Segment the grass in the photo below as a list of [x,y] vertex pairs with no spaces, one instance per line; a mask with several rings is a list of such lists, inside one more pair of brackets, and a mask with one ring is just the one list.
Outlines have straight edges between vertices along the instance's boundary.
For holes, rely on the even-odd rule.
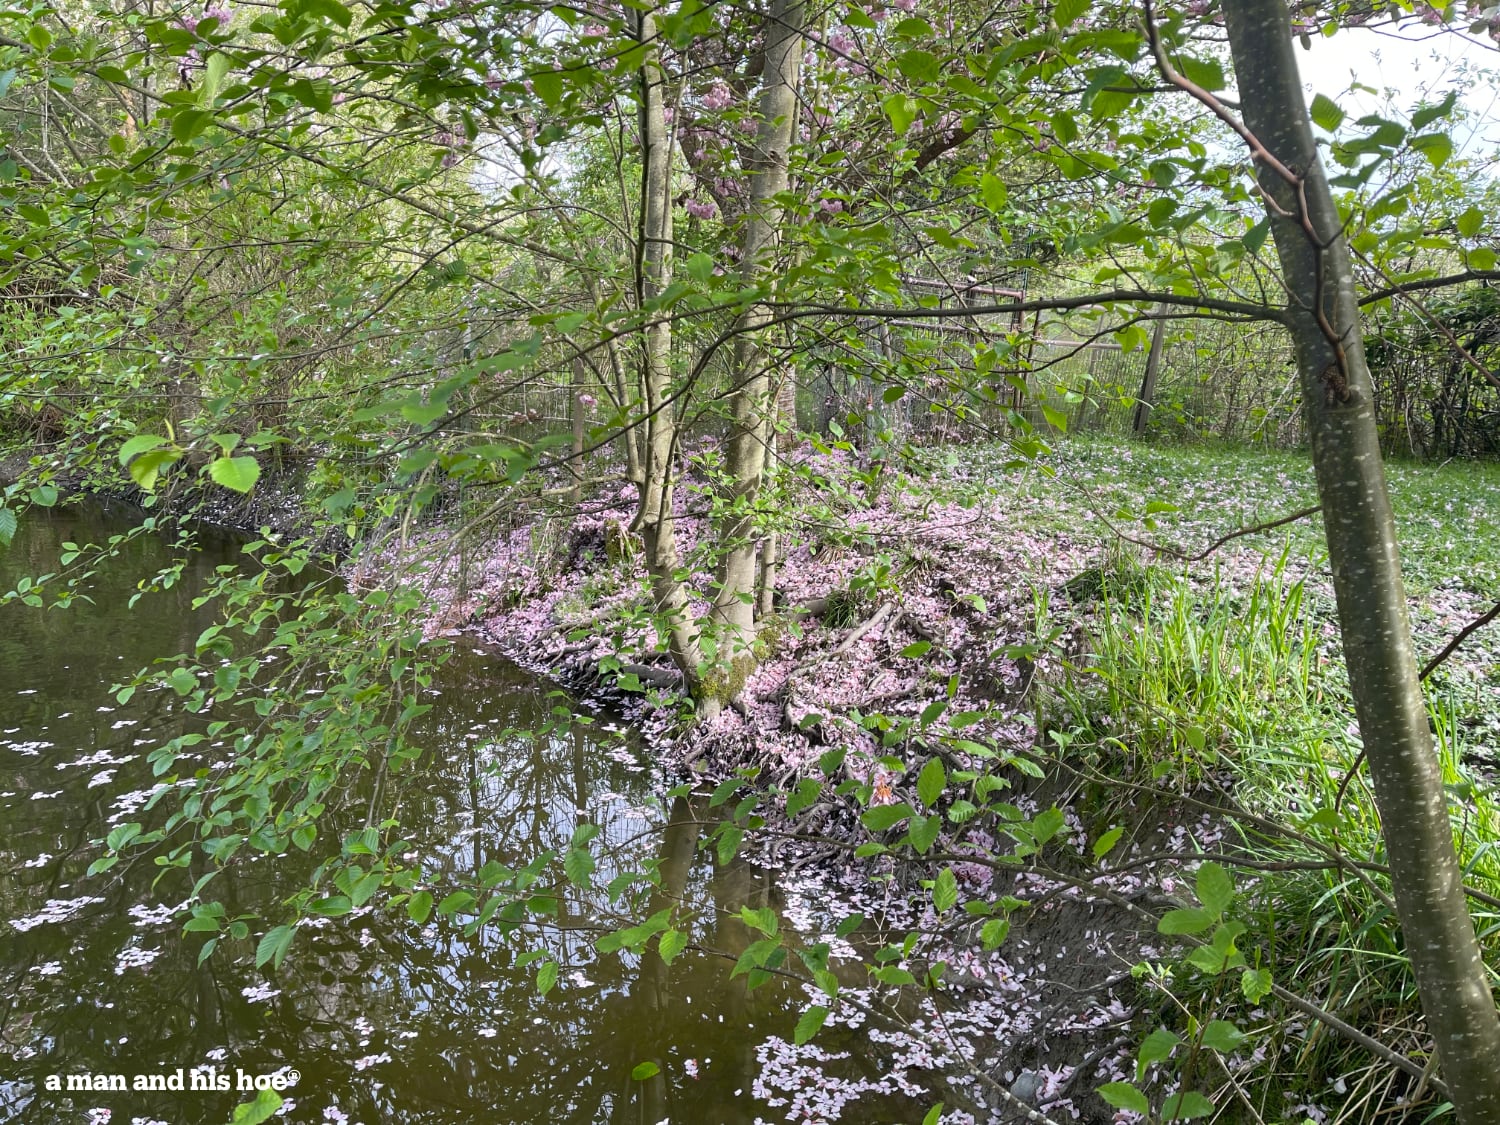
[[[1428,1056],[1416,992],[1386,900],[1385,851],[1373,798],[1362,777],[1340,790],[1359,752],[1317,526],[1310,523],[1281,534],[1275,550],[1241,539],[1218,560],[1191,566],[1165,560],[1133,570],[1112,556],[1068,585],[1088,636],[1086,656],[1069,661],[1051,686],[1050,721],[1070,729],[1069,754],[1092,755],[1099,771],[1190,791],[1210,777],[1227,783],[1234,807],[1262,820],[1228,817],[1244,855],[1262,862],[1309,866],[1244,876],[1252,940],[1264,951],[1275,978],[1419,1062]],[[1047,506],[1023,496],[1035,525],[1077,528],[1081,513],[1108,504],[1119,523],[1151,499],[1175,507],[1129,522],[1130,534],[1206,543],[1238,524],[1265,520],[1311,502],[1307,460],[1291,454],[1110,445],[1094,441],[1067,446],[1067,475],[1086,486],[1088,498],[1035,475],[1025,483],[1054,497]],[[1419,651],[1434,651],[1454,627],[1453,610],[1500,595],[1500,546],[1487,530],[1500,525],[1500,469],[1490,466],[1397,466],[1389,472],[1419,634]],[[1475,770],[1500,720],[1495,657],[1500,641],[1493,631],[1475,636],[1465,654],[1428,683],[1430,713],[1460,859],[1471,887],[1500,897],[1500,790]],[[1410,1081],[1336,1036],[1270,1030],[1259,1098],[1291,1092],[1338,1105],[1329,1121],[1403,1120],[1394,1099],[1411,1092]],[[1500,967],[1500,909],[1476,899],[1472,912],[1491,968]],[[1359,873],[1324,864],[1334,852],[1377,866]],[[1043,604],[1042,627],[1058,614],[1056,605]]]
[[[1306,453],[1223,446],[1145,444],[1093,438],[1072,438],[1058,443],[1052,455],[1025,472],[1005,468],[1013,455],[1001,445],[922,452],[920,489],[969,498],[990,493],[1002,482],[1024,527],[1073,533],[1081,526],[1098,525],[1101,517],[1132,536],[1196,550],[1228,531],[1274,519],[1318,503],[1310,458]],[[1409,591],[1421,595],[1447,582],[1484,596],[1500,600],[1500,464],[1453,462],[1436,465],[1397,460],[1386,465]],[[1276,531],[1275,543],[1289,538],[1294,554],[1317,553],[1323,546],[1321,521],[1312,518]],[[1148,514],[1147,505],[1168,506]]]

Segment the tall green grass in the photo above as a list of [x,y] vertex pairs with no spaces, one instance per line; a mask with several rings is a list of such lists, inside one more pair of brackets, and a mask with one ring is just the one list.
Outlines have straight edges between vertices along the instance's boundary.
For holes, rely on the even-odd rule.
[[[1073,599],[1087,641],[1052,680],[1044,707],[1049,724],[1069,730],[1060,742],[1095,773],[1152,785],[1167,794],[1201,792],[1204,780],[1227,792],[1222,811],[1236,850],[1247,860],[1297,869],[1241,872],[1241,883],[1253,915],[1246,918],[1276,980],[1415,1060],[1428,1057],[1418,999],[1390,908],[1385,846],[1372,794],[1360,774],[1345,782],[1360,752],[1344,672],[1323,601],[1310,595],[1300,562],[1287,549],[1266,558],[1249,580],[1233,581],[1221,572],[1199,580],[1183,569],[1112,562],[1102,568],[1096,596]],[[1337,1108],[1336,1122],[1407,1120],[1397,1100],[1412,1093],[1412,1080],[1319,1026],[1272,1030],[1258,1097],[1271,1109],[1290,1091]],[[1470,771],[1463,704],[1438,692],[1430,695],[1430,715],[1458,850],[1468,884],[1481,894],[1500,899],[1500,806],[1495,785]],[[1500,907],[1476,897],[1470,903],[1489,964],[1500,981]],[[1062,612],[1049,595],[1038,601],[1038,634],[1047,636]],[[1438,1103],[1428,1094],[1414,1120],[1422,1120]]]

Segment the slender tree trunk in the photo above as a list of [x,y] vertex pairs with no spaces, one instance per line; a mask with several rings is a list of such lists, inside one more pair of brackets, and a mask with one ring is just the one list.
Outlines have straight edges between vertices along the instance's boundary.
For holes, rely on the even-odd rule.
[[[776,462],[790,446],[790,441],[783,438],[795,429],[795,404],[796,368],[788,363],[781,371],[772,406],[772,433],[768,442],[766,470],[768,477],[777,471]],[[781,552],[779,531],[774,526],[767,533],[761,545],[760,564],[755,612],[757,621],[771,615],[775,607],[775,592]]]
[[[755,635],[756,548],[755,508],[768,463],[774,409],[770,363],[758,341],[758,329],[771,318],[768,309],[756,305],[741,315],[732,368],[738,385],[732,400],[733,430],[728,445],[728,468],[733,480],[730,513],[721,530],[724,547],[713,614],[720,631],[720,654],[742,669],[753,663],[751,648]],[[750,168],[750,207],[746,220],[741,279],[746,288],[761,284],[769,276],[778,245],[782,211],[775,197],[789,186],[789,152],[798,115],[797,91],[803,45],[800,34],[805,15],[803,0],[772,0],[766,24],[766,53],[758,107],[761,118]],[[742,677],[731,676],[731,686]]]
[[[1153,408],[1164,346],[1165,320],[1159,318],[1154,325],[1152,339],[1135,411],[1132,428],[1135,435],[1143,436],[1147,429],[1149,416]],[[1164,307],[1158,306],[1159,313],[1164,311]]]
[[[612,338],[605,345],[611,379],[609,384],[615,404],[619,411],[628,418],[632,408],[633,396],[628,385],[626,367],[618,341]],[[638,485],[643,484],[645,475],[641,450],[640,425],[627,424],[621,430],[620,439],[626,463],[626,479]],[[595,308],[603,308],[603,301],[597,281],[590,279],[588,283],[589,294]]]
[[670,283],[672,273],[673,227],[671,188],[671,142],[665,119],[664,78],[659,59],[656,24],[653,12],[637,12],[634,19],[637,38],[649,48],[638,74],[639,124],[642,153],[642,193],[637,251],[638,306],[651,321],[643,330],[641,344],[642,383],[648,412],[640,502],[636,523],[644,545],[644,562],[651,581],[655,611],[666,632],[669,649],[690,691],[696,694],[701,681],[698,632],[679,573],[680,561],[676,543],[673,502],[677,432],[675,407],[671,400],[671,323],[657,316],[656,301]]
[[1315,146],[1294,55],[1288,10],[1283,0],[1227,0],[1225,14],[1246,128],[1268,151],[1257,154],[1257,174],[1265,195],[1290,304],[1287,313],[1294,338],[1350,681],[1385,838],[1398,914],[1430,1029],[1461,1125],[1493,1125],[1500,1120],[1500,1023],[1463,891],[1439,765],[1432,742],[1411,639],[1392,512],[1386,487],[1348,247]]
[[571,419],[571,443],[569,467],[574,483],[568,501],[576,509],[581,503],[583,498],[585,433],[586,423],[583,398],[585,383],[585,364],[581,358],[575,358],[572,362],[572,381],[570,401]]

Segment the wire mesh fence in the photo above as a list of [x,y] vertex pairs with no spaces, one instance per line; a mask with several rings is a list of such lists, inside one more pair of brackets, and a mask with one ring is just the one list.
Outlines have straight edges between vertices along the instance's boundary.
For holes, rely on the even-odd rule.
[[1280,331],[1207,321],[1163,321],[1155,377],[1149,377],[1150,343],[1128,349],[1113,340],[1073,337],[953,323],[892,328],[887,345],[875,348],[874,362],[825,362],[800,373],[798,424],[826,433],[833,426],[920,442],[981,440],[1015,428],[1017,415],[1032,425],[1076,433],[1188,440],[1212,438],[1291,448],[1304,439],[1291,351]]
[[[1014,316],[954,316],[949,308],[941,320],[858,321],[814,340],[785,341],[784,350],[802,357],[795,366],[771,348],[776,381],[790,380],[782,417],[798,429],[849,439],[864,449],[894,441],[924,444],[982,442],[1016,432],[1020,420],[1043,431],[1175,441],[1215,440],[1294,449],[1305,442],[1297,374],[1289,342],[1279,325],[1249,325],[1202,319],[1168,318],[1150,322],[1128,347],[1106,332],[1091,336],[1064,323],[1027,323]],[[1422,457],[1500,455],[1500,396],[1457,354],[1400,325],[1376,325],[1366,344],[1374,380],[1377,418],[1389,453]],[[539,356],[531,369],[509,372],[504,381],[476,386],[457,399],[470,403],[464,427],[536,440],[571,432],[580,401],[589,433],[632,416],[627,387],[634,358],[627,350],[613,359],[592,353],[573,366],[562,356]],[[723,408],[731,373],[712,367],[703,374],[695,395],[682,398],[682,432],[687,439],[722,435],[730,424]],[[458,369],[469,357],[504,344],[493,332],[489,337],[456,334],[435,367]],[[1500,333],[1488,319],[1474,329],[1475,355],[1488,360]],[[1151,375],[1154,330],[1160,330],[1159,352]]]

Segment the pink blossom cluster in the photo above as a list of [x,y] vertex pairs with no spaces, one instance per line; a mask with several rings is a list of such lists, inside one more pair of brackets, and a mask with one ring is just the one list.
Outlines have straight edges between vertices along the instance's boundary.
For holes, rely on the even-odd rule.
[[733,103],[733,94],[727,85],[722,82],[715,82],[701,100],[702,107],[715,111],[727,108]]
[[206,23],[215,20],[215,29],[221,31],[228,27],[233,18],[231,10],[226,5],[216,4],[208,7],[201,14],[194,16],[185,16],[179,19],[177,26],[193,34],[200,34]]

